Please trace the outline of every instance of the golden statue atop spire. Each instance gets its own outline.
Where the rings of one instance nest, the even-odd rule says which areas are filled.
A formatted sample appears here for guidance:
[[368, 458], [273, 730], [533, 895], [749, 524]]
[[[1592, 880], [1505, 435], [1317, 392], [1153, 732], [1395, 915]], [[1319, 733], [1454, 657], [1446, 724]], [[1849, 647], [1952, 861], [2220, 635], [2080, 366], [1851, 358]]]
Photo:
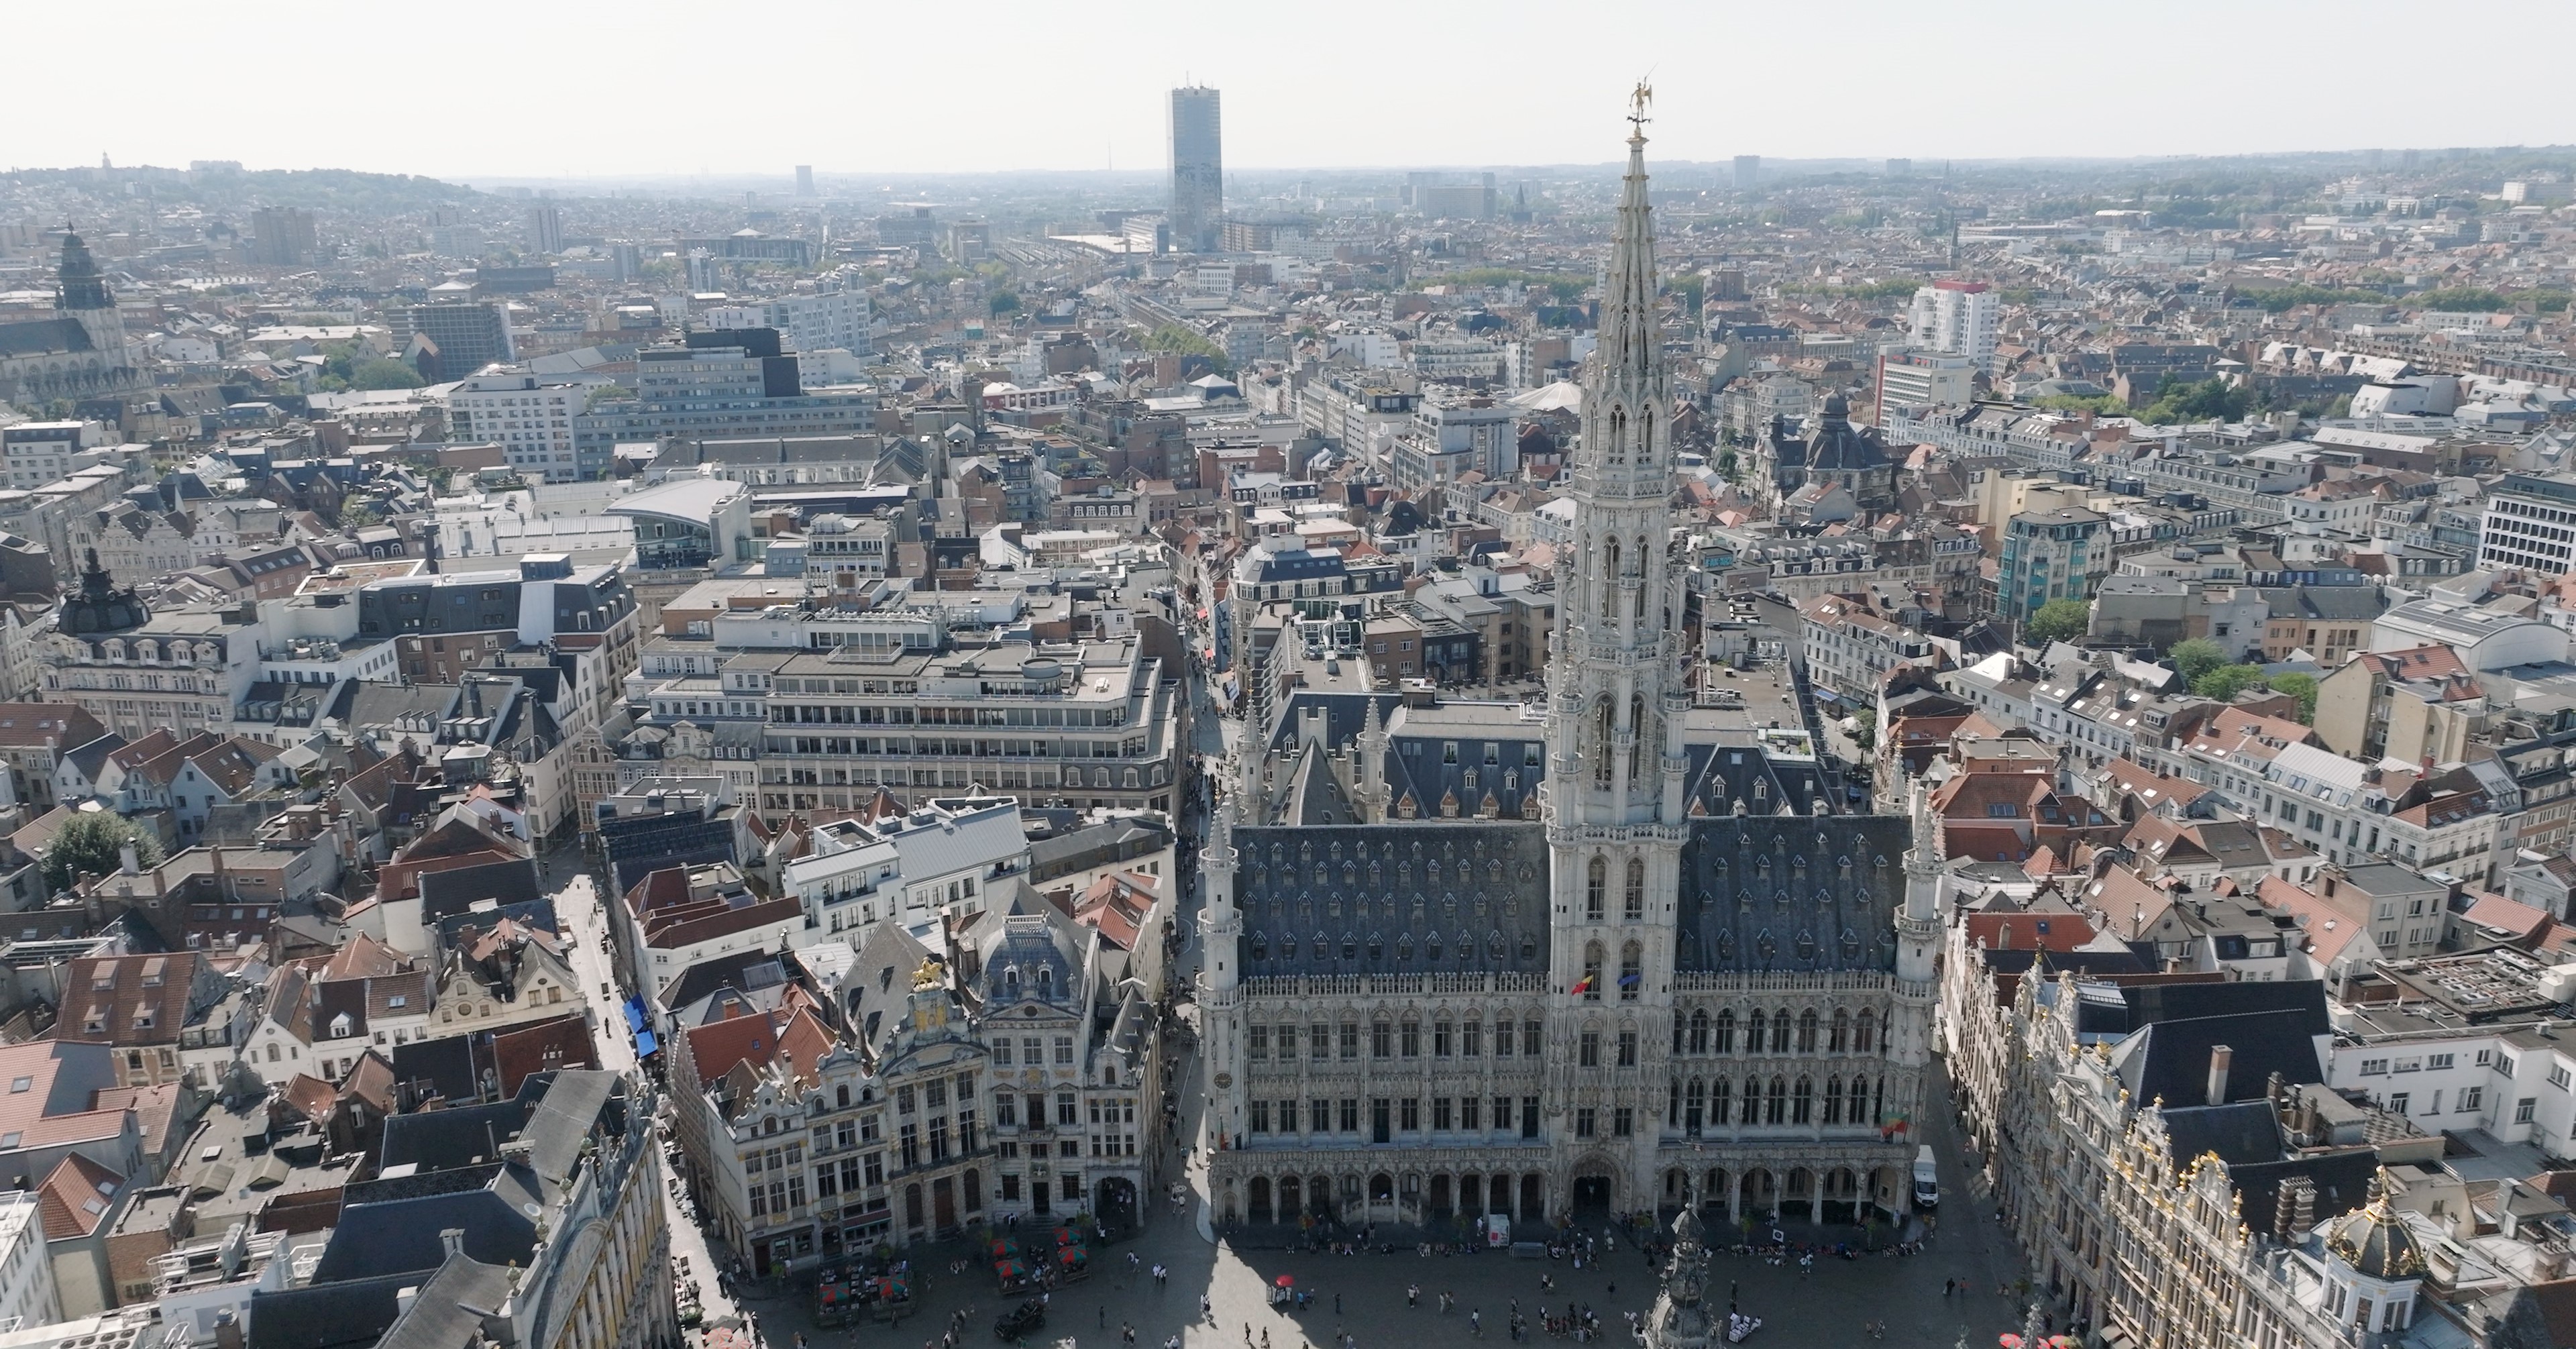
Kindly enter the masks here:
[[1631, 92], [1631, 112], [1627, 115], [1637, 134], [1642, 135], [1643, 125], [1651, 119], [1648, 110], [1652, 104], [1653, 93], [1650, 83], [1641, 77]]

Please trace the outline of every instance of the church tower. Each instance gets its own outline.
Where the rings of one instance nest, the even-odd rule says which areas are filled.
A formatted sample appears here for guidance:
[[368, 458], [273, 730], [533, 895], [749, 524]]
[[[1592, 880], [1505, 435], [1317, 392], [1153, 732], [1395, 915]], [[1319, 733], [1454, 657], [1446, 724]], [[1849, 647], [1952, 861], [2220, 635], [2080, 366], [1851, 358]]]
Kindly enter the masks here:
[[140, 385], [139, 365], [129, 347], [119, 310], [89, 249], [79, 235], [66, 230], [61, 250], [55, 308], [85, 331], [92, 351], [100, 354], [85, 363], [89, 368], [85, 377], [67, 391], [81, 396], [125, 391]]
[[1644, 132], [1651, 92], [1641, 84], [1632, 99], [1629, 153], [1593, 361], [1584, 374], [1581, 442], [1570, 466], [1568, 492], [1575, 504], [1574, 536], [1559, 593], [1551, 662], [1544, 813], [1551, 866], [1551, 961], [1548, 1128], [1572, 1206], [1605, 1200], [1587, 1192], [1587, 1181], [1608, 1178], [1617, 1197], [1651, 1193], [1670, 1022], [1680, 858], [1689, 827], [1683, 796], [1685, 690], [1677, 674], [1680, 588], [1668, 555], [1671, 478], [1669, 373], [1661, 346]]

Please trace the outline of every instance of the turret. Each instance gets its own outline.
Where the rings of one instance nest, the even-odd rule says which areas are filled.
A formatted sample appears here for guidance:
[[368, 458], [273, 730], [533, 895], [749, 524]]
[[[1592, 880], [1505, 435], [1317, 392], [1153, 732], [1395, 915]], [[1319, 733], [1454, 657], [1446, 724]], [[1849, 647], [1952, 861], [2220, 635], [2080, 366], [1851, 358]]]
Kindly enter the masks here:
[[1936, 976], [1934, 961], [1942, 858], [1925, 785], [1918, 779], [1910, 784], [1909, 796], [1911, 844], [1905, 856], [1906, 889], [1903, 906], [1896, 921], [1898, 945], [1897, 976], [1904, 981], [1926, 984]]
[[1360, 807], [1366, 820], [1373, 823], [1384, 822], [1388, 815], [1387, 786], [1384, 769], [1388, 743], [1378, 700], [1373, 696], [1367, 699], [1365, 725], [1357, 740], [1356, 750], [1359, 757]]
[[1218, 805], [1201, 858], [1202, 907], [1202, 967], [1196, 981], [1203, 1014], [1207, 1144], [1212, 1151], [1240, 1146], [1245, 1127], [1240, 982], [1241, 919], [1235, 892], [1238, 861], [1232, 837], [1236, 822], [1235, 800], [1230, 795]]

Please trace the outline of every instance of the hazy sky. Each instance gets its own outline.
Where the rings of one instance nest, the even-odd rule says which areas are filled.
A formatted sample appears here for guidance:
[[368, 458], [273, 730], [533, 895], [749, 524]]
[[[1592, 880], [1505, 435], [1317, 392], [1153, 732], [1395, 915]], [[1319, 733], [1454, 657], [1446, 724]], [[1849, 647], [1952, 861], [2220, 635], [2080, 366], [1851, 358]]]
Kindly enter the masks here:
[[335, 4], [257, 11], [190, 0], [31, 2], [7, 7], [19, 94], [0, 128], [0, 167], [238, 159], [253, 167], [344, 167], [450, 178], [784, 172], [798, 162], [832, 173], [1161, 167], [1165, 90], [1188, 79], [1222, 88], [1228, 168], [1597, 163], [1618, 155], [1624, 93], [1649, 68], [1658, 97], [1653, 154], [1669, 158], [2112, 156], [2576, 142], [2576, 109], [2555, 69], [2576, 36], [2576, 3], [2190, 0], [2107, 6], [2070, 0], [1850, 0], [1834, 5], [1380, 0], [911, 4], [814, 0]]

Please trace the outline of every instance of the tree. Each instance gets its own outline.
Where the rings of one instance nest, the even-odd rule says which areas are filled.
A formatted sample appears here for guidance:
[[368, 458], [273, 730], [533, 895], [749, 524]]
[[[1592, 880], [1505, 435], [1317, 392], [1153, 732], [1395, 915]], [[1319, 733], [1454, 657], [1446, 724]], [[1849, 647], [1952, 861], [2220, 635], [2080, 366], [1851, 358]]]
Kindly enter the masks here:
[[79, 812], [56, 832], [44, 855], [42, 873], [50, 892], [67, 891], [81, 874], [105, 875], [120, 870], [123, 847], [130, 843], [136, 848], [139, 866], [154, 866], [162, 856], [157, 838], [132, 821], [108, 811]]
[[995, 294], [988, 299], [988, 315], [994, 317], [1017, 312], [1021, 307], [1021, 300], [1014, 292], [1004, 291]]
[[412, 367], [398, 360], [380, 358], [365, 361], [355, 366], [348, 379], [350, 387], [357, 390], [390, 390], [420, 388], [424, 382]]
[[1852, 714], [1855, 726], [1852, 736], [1855, 745], [1865, 753], [1875, 749], [1876, 728], [1876, 709], [1864, 708]]
[[2312, 724], [2316, 713], [2319, 684], [2313, 676], [2294, 672], [2275, 676], [2268, 681], [2274, 691], [2295, 696], [2299, 702], [2298, 720], [2303, 724]]
[[2193, 638], [2178, 643], [2167, 652], [2168, 659], [2181, 676], [2187, 686], [2212, 670], [2228, 664], [2228, 653], [2214, 641], [2204, 638]]
[[2044, 604], [2024, 623], [2022, 631], [2025, 640], [2034, 645], [2043, 645], [2052, 641], [2066, 641], [2083, 635], [2089, 628], [2090, 607], [2087, 601], [2069, 598], [2050, 601]]
[[2248, 664], [2234, 664], [2219, 667], [2204, 674], [2192, 683], [2192, 692], [2197, 696], [2220, 702], [2230, 702], [2239, 694], [2262, 683], [2263, 679], [2260, 667]]

